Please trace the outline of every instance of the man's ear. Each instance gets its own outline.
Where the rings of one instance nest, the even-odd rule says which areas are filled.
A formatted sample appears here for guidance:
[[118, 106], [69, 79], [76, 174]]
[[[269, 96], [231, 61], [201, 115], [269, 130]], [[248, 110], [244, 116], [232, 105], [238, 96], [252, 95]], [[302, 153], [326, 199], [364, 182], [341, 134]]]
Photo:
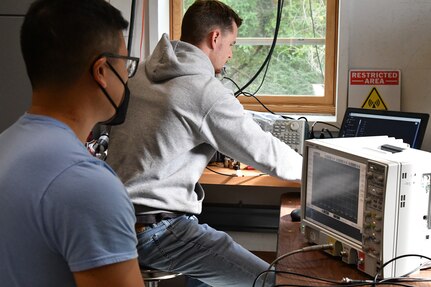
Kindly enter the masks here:
[[107, 72], [107, 67], [106, 63], [107, 59], [104, 57], [102, 57], [97, 60], [94, 63], [92, 67], [92, 73], [93, 77], [97, 83], [98, 83], [104, 88], [108, 87], [107, 86], [107, 78], [106, 80]]
[[214, 29], [216, 30], [211, 31], [209, 35], [210, 35], [210, 48], [214, 50], [217, 44], [220, 40], [221, 32], [219, 29]]

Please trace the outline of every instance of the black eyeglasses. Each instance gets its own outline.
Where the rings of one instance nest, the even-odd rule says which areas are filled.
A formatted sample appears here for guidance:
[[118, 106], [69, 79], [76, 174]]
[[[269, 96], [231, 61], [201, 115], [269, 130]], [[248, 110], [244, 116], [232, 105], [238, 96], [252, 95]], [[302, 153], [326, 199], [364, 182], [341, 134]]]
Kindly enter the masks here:
[[116, 58], [121, 59], [125, 59], [126, 61], [126, 67], [128, 74], [128, 78], [132, 78], [135, 74], [137, 70], [139, 62], [140, 59], [136, 57], [125, 56], [106, 52], [107, 53], [103, 53], [97, 58], [99, 59], [102, 57]]

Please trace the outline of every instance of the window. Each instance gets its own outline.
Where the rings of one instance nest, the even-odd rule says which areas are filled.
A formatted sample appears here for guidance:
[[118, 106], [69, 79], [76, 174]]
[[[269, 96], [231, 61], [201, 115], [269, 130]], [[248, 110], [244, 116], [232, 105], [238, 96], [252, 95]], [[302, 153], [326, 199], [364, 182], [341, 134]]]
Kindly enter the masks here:
[[[248, 86], [244, 91], [254, 95], [271, 111], [279, 113], [304, 113], [335, 114], [335, 94], [338, 14], [338, 0], [285, 0], [282, 11], [277, 43], [272, 55], [263, 83], [261, 85], [266, 69], [263, 70], [253, 83]], [[278, 1], [262, 0], [222, 0], [236, 11], [243, 19], [243, 23], [239, 30], [233, 57], [227, 64], [226, 77], [233, 80], [239, 87], [243, 87], [256, 73], [262, 65], [270, 49], [273, 40], [276, 24]], [[179, 39], [182, 15], [195, 0], [171, 0], [171, 39]], [[247, 110], [266, 111], [255, 98], [241, 95], [238, 98]], [[232, 86], [233, 90], [237, 90], [235, 84], [226, 82]]]

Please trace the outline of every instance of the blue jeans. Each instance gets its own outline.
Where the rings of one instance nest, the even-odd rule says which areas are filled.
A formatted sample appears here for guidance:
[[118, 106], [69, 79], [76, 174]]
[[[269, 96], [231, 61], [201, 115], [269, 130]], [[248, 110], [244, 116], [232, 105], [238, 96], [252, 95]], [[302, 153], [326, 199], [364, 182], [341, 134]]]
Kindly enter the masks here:
[[[254, 281], [259, 273], [268, 269], [269, 264], [256, 256], [238, 244], [227, 234], [216, 230], [205, 224], [199, 224], [196, 217], [184, 215], [176, 218], [164, 220], [141, 233], [137, 234], [138, 240], [139, 263], [144, 266], [165, 271], [174, 271], [199, 280], [200, 286], [241, 287], [252, 287]], [[274, 286], [274, 274], [270, 272], [266, 281], [268, 286]], [[262, 275], [255, 286], [262, 286]]]

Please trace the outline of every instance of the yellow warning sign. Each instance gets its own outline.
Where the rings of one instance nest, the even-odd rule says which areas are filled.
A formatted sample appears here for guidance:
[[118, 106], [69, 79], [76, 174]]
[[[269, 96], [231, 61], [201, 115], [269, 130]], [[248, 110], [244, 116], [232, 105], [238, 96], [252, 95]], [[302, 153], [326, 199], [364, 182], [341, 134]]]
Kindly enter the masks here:
[[373, 87], [373, 88], [366, 99], [362, 105], [362, 108], [380, 110], [388, 110], [386, 105], [376, 88], [377, 87]]

